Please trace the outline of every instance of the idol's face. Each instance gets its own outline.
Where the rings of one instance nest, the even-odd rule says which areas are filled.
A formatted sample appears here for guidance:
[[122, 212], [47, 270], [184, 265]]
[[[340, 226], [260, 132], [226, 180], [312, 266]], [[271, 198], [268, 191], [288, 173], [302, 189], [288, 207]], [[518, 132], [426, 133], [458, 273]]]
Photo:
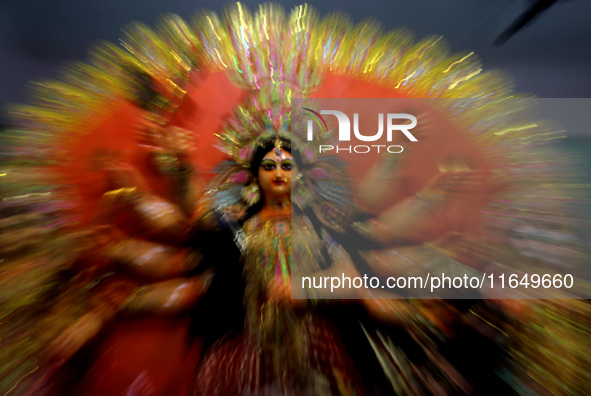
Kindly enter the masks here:
[[266, 200], [278, 200], [289, 199], [291, 192], [291, 182], [292, 176], [297, 170], [291, 153], [282, 149], [271, 149], [263, 158], [259, 167], [258, 174], [258, 178], [259, 186]]

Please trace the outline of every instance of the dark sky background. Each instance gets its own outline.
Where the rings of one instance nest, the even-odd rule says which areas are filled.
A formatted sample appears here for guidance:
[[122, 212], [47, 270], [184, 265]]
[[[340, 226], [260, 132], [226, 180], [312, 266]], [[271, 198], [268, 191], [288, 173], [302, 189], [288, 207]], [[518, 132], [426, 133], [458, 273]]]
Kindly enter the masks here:
[[[338, 9], [349, 14], [355, 23], [367, 18], [379, 20], [385, 29], [407, 27], [418, 39], [431, 35], [443, 35], [452, 51], [475, 51], [481, 58], [485, 69], [503, 69], [513, 76], [516, 90], [530, 93], [543, 98], [591, 98], [591, 0], [558, 0], [502, 45], [492, 45], [496, 38], [537, 1], [553, 2], [548, 0], [316, 0], [308, 3], [323, 15]], [[209, 0], [103, 0], [99, 1], [77, 0], [0, 0], [0, 106], [27, 100], [26, 85], [28, 81], [37, 81], [58, 77], [61, 65], [69, 61], [84, 60], [89, 48], [100, 40], [117, 41], [124, 27], [134, 21], [140, 21], [153, 27], [164, 13], [176, 13], [188, 21], [200, 8], [222, 12], [225, 5], [232, 3]], [[575, 117], [591, 118], [587, 114], [590, 101], [570, 101], [562, 104], [561, 114], [566, 113], [567, 123]], [[574, 134], [591, 134], [590, 123], [578, 122], [566, 127]], [[302, 2], [284, 0], [276, 2], [288, 10]], [[259, 5], [259, 1], [243, 1], [252, 11]]]

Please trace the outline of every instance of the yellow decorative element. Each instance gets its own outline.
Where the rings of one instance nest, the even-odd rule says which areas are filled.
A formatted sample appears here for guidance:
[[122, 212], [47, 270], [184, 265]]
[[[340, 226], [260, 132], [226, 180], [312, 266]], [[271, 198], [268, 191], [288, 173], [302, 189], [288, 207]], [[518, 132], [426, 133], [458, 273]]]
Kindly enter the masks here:
[[4, 202], [8, 202], [18, 200], [29, 198], [37, 198], [48, 197], [51, 195], [51, 191], [46, 193], [31, 193], [23, 195], [16, 196], [6, 197], [2, 199]]
[[122, 195], [132, 193], [136, 191], [138, 187], [131, 187], [127, 188], [122, 188], [105, 192], [103, 195], [104, 197], [108, 197]]
[[456, 87], [460, 82], [464, 82], [480, 73], [482, 70], [483, 69], [479, 69], [475, 71], [466, 76], [459, 79], [454, 82], [448, 89], [452, 89]]
[[39, 366], [36, 367], [22, 376], [19, 380], [15, 382], [14, 386], [11, 388], [5, 393], [4, 392], [4, 396], [6, 396], [16, 388], [21, 381], [21, 380], [25, 378], [39, 369]]
[[442, 72], [445, 73], [446, 73], [450, 71], [453, 66], [462, 62], [469, 57], [475, 53], [473, 52], [472, 52], [467, 55], [459, 60], [452, 63], [447, 69]]
[[396, 86], [395, 88], [397, 89], [400, 88], [401, 83], [408, 81], [411, 77], [415, 75], [417, 71], [415, 70], [414, 72], [407, 77], [399, 81], [399, 82]]
[[499, 132], [495, 132], [495, 135], [500, 136], [505, 134], [506, 133], [515, 131], [519, 131], [527, 129], [534, 128], [538, 126], [537, 124], [530, 124], [532, 125], [527, 125], [522, 127], [510, 128], [508, 128], [504, 130]]

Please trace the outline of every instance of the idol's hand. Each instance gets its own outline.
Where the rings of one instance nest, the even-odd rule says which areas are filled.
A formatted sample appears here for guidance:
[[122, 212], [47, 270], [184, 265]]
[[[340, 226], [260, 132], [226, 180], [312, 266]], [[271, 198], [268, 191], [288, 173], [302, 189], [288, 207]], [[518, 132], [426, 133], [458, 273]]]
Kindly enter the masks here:
[[138, 124], [136, 126], [136, 140], [140, 146], [150, 149], [154, 149], [159, 150], [163, 149], [164, 139], [165, 141], [164, 134], [165, 132], [163, 127], [149, 117], [142, 117]]
[[365, 298], [361, 300], [362, 304], [370, 315], [376, 319], [383, 322], [402, 326], [412, 321], [420, 322], [426, 321], [437, 328], [449, 334], [452, 330], [453, 324], [459, 317], [460, 313], [453, 307], [442, 300], [435, 299], [431, 300], [410, 301], [401, 299], [393, 299], [390, 293], [375, 290], [367, 291]]
[[486, 176], [483, 171], [477, 170], [462, 170], [460, 171], [455, 171], [439, 173], [429, 180], [421, 192], [427, 194], [439, 194], [443, 196], [467, 196], [482, 193], [486, 185]]
[[144, 313], [173, 315], [188, 313], [209, 288], [213, 278], [213, 274], [207, 271], [206, 273], [188, 278], [176, 278], [153, 283], [136, 288], [131, 295], [120, 307], [121, 311], [128, 313]]
[[196, 148], [194, 141], [195, 134], [188, 130], [174, 126], [163, 127], [148, 117], [143, 117], [137, 127], [136, 139], [140, 145], [152, 153], [155, 165], [160, 172], [165, 173], [173, 173], [185, 165], [189, 165], [189, 159]]
[[142, 189], [148, 189], [145, 181], [138, 170], [129, 164], [121, 163], [114, 163], [106, 168], [109, 183], [114, 189], [129, 188], [136, 187]]
[[60, 364], [62, 364], [69, 360], [75, 353], [98, 334], [102, 328], [105, 321], [100, 312], [91, 311], [80, 318], [70, 326], [63, 331], [59, 336], [51, 341], [47, 347], [48, 360]]
[[129, 292], [128, 288], [124, 282], [119, 282], [108, 285], [95, 295], [92, 300], [93, 308], [89, 311], [77, 319], [63, 330], [59, 335], [48, 342], [46, 352], [46, 359], [51, 363], [60, 365], [66, 362], [83, 347], [98, 336], [109, 322], [115, 317], [119, 305], [123, 302], [125, 297]]
[[195, 135], [193, 132], [183, 128], [173, 126], [167, 129], [165, 135], [166, 139], [165, 142], [167, 151], [175, 153], [181, 161], [187, 160], [196, 151], [196, 145], [194, 139]]

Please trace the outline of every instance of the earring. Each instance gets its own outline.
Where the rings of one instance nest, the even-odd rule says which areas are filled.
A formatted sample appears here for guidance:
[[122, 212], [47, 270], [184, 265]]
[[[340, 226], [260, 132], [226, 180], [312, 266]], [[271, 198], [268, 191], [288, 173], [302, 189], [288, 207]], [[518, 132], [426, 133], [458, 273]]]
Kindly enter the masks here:
[[259, 202], [261, 198], [261, 193], [258, 185], [255, 178], [247, 187], [243, 188], [241, 195], [244, 200], [248, 205], [248, 206], [252, 206]]

